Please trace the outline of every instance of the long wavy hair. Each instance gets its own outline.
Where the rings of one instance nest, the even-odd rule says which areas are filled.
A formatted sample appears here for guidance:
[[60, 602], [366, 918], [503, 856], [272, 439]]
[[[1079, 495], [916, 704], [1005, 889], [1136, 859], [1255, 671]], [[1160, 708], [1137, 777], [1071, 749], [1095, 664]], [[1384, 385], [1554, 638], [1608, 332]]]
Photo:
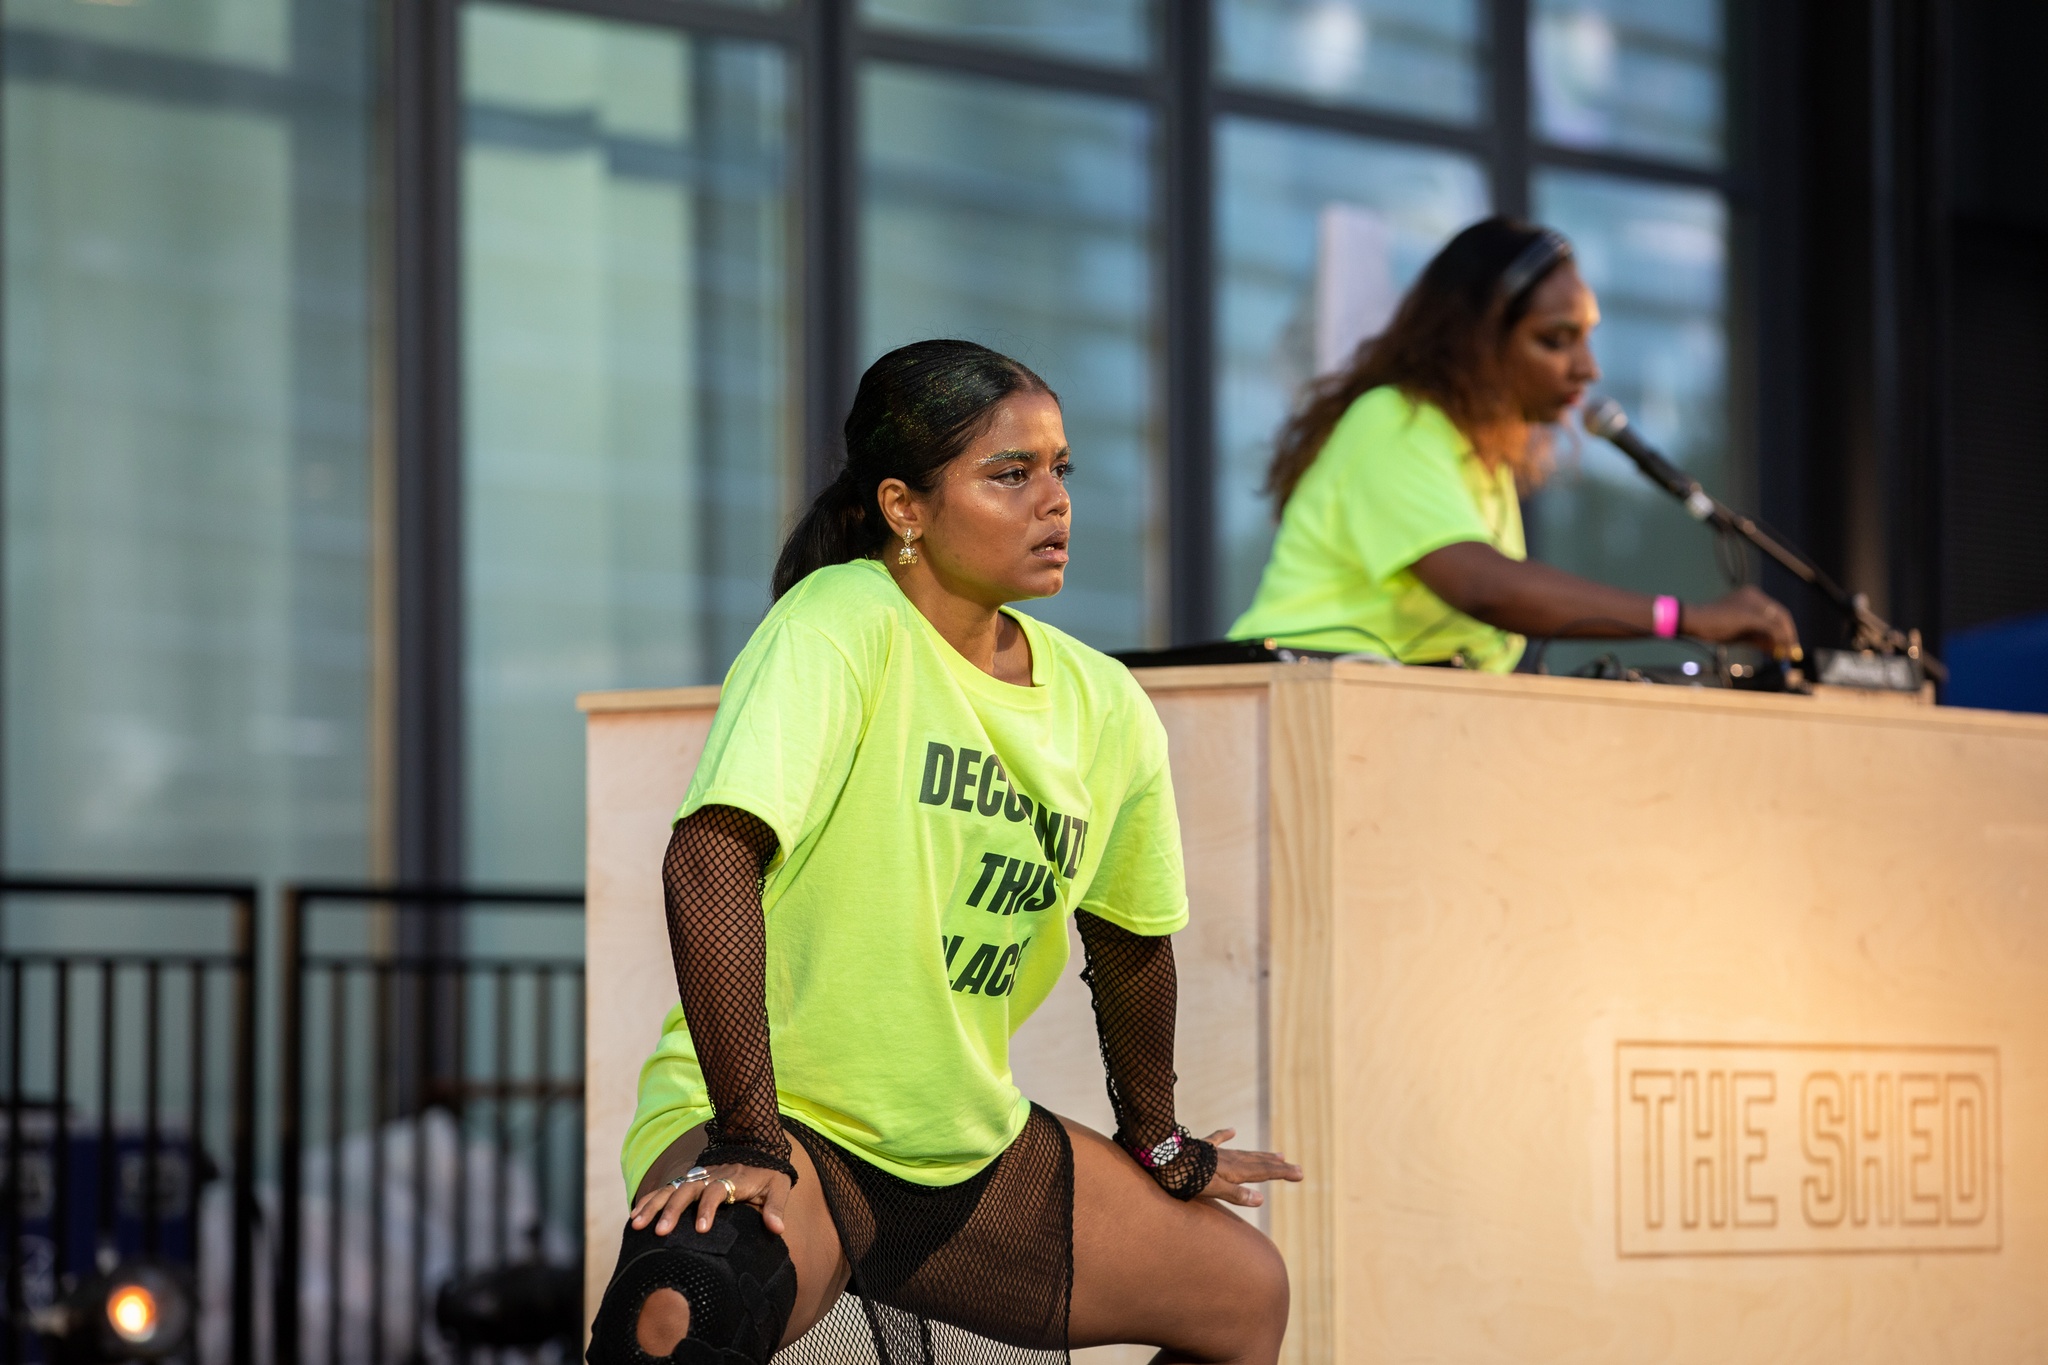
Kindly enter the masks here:
[[879, 483], [894, 477], [922, 494], [935, 487], [941, 470], [987, 427], [1000, 403], [1018, 393], [1039, 392], [1059, 400], [1046, 381], [1019, 362], [971, 341], [937, 339], [909, 344], [881, 356], [864, 373], [844, 425], [845, 460], [835, 480], [819, 494], [788, 536], [774, 569], [771, 591], [777, 600], [817, 568], [873, 556], [892, 540], [878, 503]]
[[1344, 366], [1307, 384], [1279, 435], [1264, 489], [1282, 509], [1347, 409], [1368, 390], [1392, 384], [1412, 401], [1436, 404], [1472, 442], [1477, 455], [1491, 466], [1508, 465], [1525, 491], [1540, 482], [1550, 458], [1548, 431], [1532, 428], [1513, 407], [1501, 378], [1502, 351], [1509, 333], [1527, 312], [1536, 286], [1571, 258], [1567, 250], [1526, 280], [1516, 280], [1511, 297], [1501, 297], [1504, 275], [1547, 231], [1504, 215], [1474, 223], [1457, 234], [1430, 262], [1402, 300], [1384, 332], [1362, 341]]

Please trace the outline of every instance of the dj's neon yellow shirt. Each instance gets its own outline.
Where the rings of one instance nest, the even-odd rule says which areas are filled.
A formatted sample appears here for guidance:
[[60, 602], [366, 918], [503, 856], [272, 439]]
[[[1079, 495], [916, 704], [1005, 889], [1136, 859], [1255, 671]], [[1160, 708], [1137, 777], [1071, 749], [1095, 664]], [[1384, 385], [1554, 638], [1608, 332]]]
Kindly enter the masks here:
[[[1011, 1079], [1009, 1038], [1051, 991], [1069, 957], [1068, 919], [1077, 906], [1141, 935], [1167, 935], [1187, 923], [1187, 897], [1163, 726], [1126, 668], [1055, 629], [1013, 612], [1031, 647], [1032, 686], [1004, 684], [961, 658], [903, 595], [881, 563], [867, 560], [819, 569], [775, 605], [730, 670], [712, 728], [679, 818], [707, 804], [740, 807], [766, 822], [780, 841], [764, 890], [770, 1035], [781, 1110], [898, 1177], [931, 1187], [964, 1181], [1007, 1148], [1024, 1126], [1030, 1106]], [[629, 1192], [672, 1140], [712, 1116], [701, 1072], [678, 1004], [640, 1076], [639, 1102], [621, 1157]]]
[[1231, 639], [1269, 639], [1300, 648], [1389, 654], [1405, 662], [1439, 662], [1462, 652], [1471, 667], [1498, 672], [1511, 672], [1524, 650], [1525, 638], [1480, 622], [1445, 603], [1411, 571], [1415, 560], [1451, 544], [1481, 540], [1511, 559], [1526, 559], [1524, 531], [1513, 473], [1504, 466], [1489, 470], [1446, 414], [1432, 403], [1412, 401], [1391, 385], [1363, 394], [1342, 416], [1285, 506], [1276, 539], [1253, 602], [1230, 629]]

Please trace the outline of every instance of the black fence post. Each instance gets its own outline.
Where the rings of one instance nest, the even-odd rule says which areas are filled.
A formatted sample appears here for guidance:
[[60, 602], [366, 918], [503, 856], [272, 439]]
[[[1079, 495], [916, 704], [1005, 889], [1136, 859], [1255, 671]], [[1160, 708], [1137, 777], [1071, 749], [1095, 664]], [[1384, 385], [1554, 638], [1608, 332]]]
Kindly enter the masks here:
[[[342, 1258], [359, 1246], [341, 1235], [351, 1209], [367, 1214], [374, 1299], [364, 1351], [383, 1352], [394, 1299], [411, 1301], [409, 1360], [431, 1343], [434, 1286], [426, 1282], [427, 1221], [444, 1223], [453, 1204], [454, 1275], [506, 1264], [517, 1256], [503, 1208], [485, 1217], [473, 1246], [464, 1198], [471, 1164], [465, 1112], [474, 1097], [495, 1103], [490, 1130], [477, 1132], [479, 1152], [496, 1137], [491, 1171], [503, 1197], [516, 1169], [535, 1159], [536, 1239], [553, 1211], [550, 1105], [582, 1094], [577, 1082], [553, 1083], [554, 973], [580, 997], [580, 949], [539, 956], [464, 948], [461, 936], [429, 936], [427, 947], [374, 941], [364, 950], [312, 951], [310, 916], [320, 901], [414, 905], [452, 918], [482, 906], [581, 913], [581, 891], [379, 886], [280, 888], [281, 931], [273, 959], [264, 961], [255, 885], [0, 877], [0, 895], [212, 903], [231, 912], [228, 948], [160, 953], [141, 948], [11, 951], [0, 941], [0, 1020], [6, 1026], [0, 1229], [6, 1332], [0, 1363], [14, 1365], [31, 1349], [26, 1318], [44, 1290], [22, 1261], [21, 1240], [46, 1218], [55, 1253], [52, 1287], [60, 1297], [138, 1231], [145, 1254], [190, 1254], [197, 1289], [227, 1283], [229, 1362], [256, 1365], [258, 1308], [272, 1309], [268, 1334], [277, 1365], [297, 1365], [303, 1326], [307, 1092], [320, 1063], [309, 1055], [310, 972], [328, 981], [333, 1094], [328, 1107], [328, 1365], [356, 1352], [358, 1321], [339, 1312]], [[264, 970], [280, 970], [277, 1210], [259, 1247], [256, 1002]], [[430, 1055], [428, 1015], [402, 1021], [399, 999], [415, 995], [423, 1008], [443, 971], [451, 975], [457, 1009], [443, 1025], [456, 1039], [456, 1064], [446, 1085], [434, 1085], [424, 1069], [407, 1081], [398, 1053]], [[387, 1189], [386, 1123], [413, 1121], [413, 1256], [384, 1258], [380, 1229], [400, 1214]], [[534, 1015], [534, 1132], [523, 1143], [514, 1080], [515, 982], [531, 973], [543, 994]], [[181, 1205], [182, 1239], [164, 1221], [174, 1187], [157, 1166], [171, 1159], [166, 1086], [179, 1068], [189, 1080]], [[228, 1246], [204, 1242], [200, 1175], [219, 1143], [228, 1148]], [[475, 1086], [464, 1047], [470, 973], [493, 976], [496, 1035], [480, 1052]], [[439, 1210], [432, 1209], [427, 1114], [444, 1105], [453, 1115], [454, 1188]], [[345, 1173], [351, 1095], [367, 1095], [372, 1189], [365, 1209]], [[189, 1058], [178, 1059], [166, 1014], [178, 1014], [177, 981], [188, 982]], [[375, 1014], [367, 1029], [350, 1026], [351, 980], [365, 979]], [[51, 1093], [30, 1095], [25, 1084], [48, 1051]], [[137, 1152], [122, 1151], [131, 1121], [141, 1124]], [[209, 1097], [208, 1078], [226, 1082], [225, 1103]], [[123, 1095], [140, 1099], [140, 1115], [116, 1110]], [[140, 1153], [137, 1179], [123, 1179], [123, 1162]], [[211, 994], [224, 971], [231, 998]], [[122, 1200], [139, 1191], [143, 1205], [132, 1213]], [[76, 1171], [79, 1160], [97, 1155], [93, 1170]], [[98, 998], [74, 986], [90, 976]], [[74, 1098], [98, 1110], [72, 1114]], [[90, 1242], [71, 1235], [74, 1215]], [[410, 1276], [404, 1297], [391, 1278]]]
[[60, 959], [54, 963], [55, 989], [53, 1042], [55, 1072], [52, 1118], [53, 1211], [52, 1215], [53, 1273], [59, 1292], [64, 1290], [69, 1258], [70, 1198], [69, 1085], [70, 963]]
[[279, 1231], [273, 1255], [273, 1332], [275, 1365], [297, 1361], [300, 1341], [299, 1290], [301, 1241], [302, 1131], [304, 1101], [302, 968], [303, 964], [303, 895], [296, 886], [286, 885], [280, 889], [280, 960], [284, 976], [280, 982], [280, 1084], [278, 1133]]
[[145, 1126], [141, 1187], [144, 1255], [154, 1257], [160, 1253], [159, 1191], [158, 1168], [160, 1153], [160, 1078], [164, 1029], [159, 1017], [161, 1004], [161, 962], [152, 961], [145, 964], [144, 1029], [142, 1044], [144, 1052]]
[[255, 1098], [256, 1044], [254, 1022], [254, 973], [257, 949], [256, 892], [253, 887], [235, 894], [235, 950], [233, 1010], [234, 1064], [232, 1112], [233, 1185], [232, 1202], [231, 1365], [254, 1365], [254, 1293], [253, 1228], [261, 1212], [255, 1194]]
[[[321, 915], [351, 904], [359, 911], [388, 906], [453, 923], [480, 907], [581, 913], [581, 890], [308, 883], [281, 889], [281, 981], [280, 1200], [276, 1326], [278, 1365], [298, 1361], [304, 1311], [297, 1295], [307, 1272], [304, 1159], [308, 1142], [326, 1144], [325, 1188], [309, 1191], [328, 1205], [321, 1271], [328, 1319], [315, 1328], [326, 1353], [300, 1365], [333, 1365], [343, 1357], [375, 1362], [398, 1348], [385, 1334], [398, 1299], [412, 1303], [412, 1360], [432, 1341], [435, 1288], [426, 1281], [427, 1224], [446, 1228], [450, 1281], [509, 1265], [523, 1244], [506, 1222], [515, 1145], [536, 1162], [532, 1259], [542, 1261], [554, 1190], [549, 1170], [555, 1155], [546, 1131], [552, 1099], [579, 1100], [583, 1089], [575, 1080], [552, 1084], [553, 1001], [535, 1007], [535, 1130], [525, 1145], [514, 1112], [525, 1089], [513, 1080], [516, 982], [527, 974], [546, 984], [559, 971], [580, 998], [582, 960], [477, 951], [459, 931], [399, 934], [352, 948], [329, 946]], [[398, 1252], [393, 1162], [407, 1146], [412, 1154], [410, 1257]], [[364, 1253], [372, 1299], [360, 1319], [343, 1311], [341, 1287], [348, 1261]], [[448, 1114], [453, 1164], [442, 1181], [429, 1138], [429, 1111], [440, 1108]], [[362, 1162], [347, 1159], [357, 1139], [350, 1120], [367, 1125]], [[319, 1123], [307, 1114], [309, 1094], [326, 1096]], [[403, 1033], [407, 1001], [417, 1007], [414, 1038]], [[471, 1133], [471, 1101], [491, 1106]], [[488, 1184], [497, 1194], [494, 1207], [475, 1206]], [[400, 1122], [413, 1124], [410, 1144], [395, 1140]], [[487, 978], [495, 989], [487, 998], [469, 986]], [[471, 1359], [470, 1348], [455, 1340], [452, 1359]], [[476, 1042], [477, 1076], [471, 1076], [470, 1042]], [[435, 1056], [449, 1057], [444, 1074], [436, 1075]], [[409, 1079], [402, 1062], [410, 1055], [418, 1064]], [[314, 1014], [325, 1015], [324, 1033], [316, 1036]], [[324, 1004], [309, 977], [324, 983]], [[393, 1280], [408, 1275], [403, 1297]]]
[[97, 1153], [98, 1175], [95, 1217], [97, 1240], [94, 1248], [95, 1270], [107, 1270], [115, 1252], [117, 1154], [114, 1115], [116, 1100], [115, 1088], [118, 975], [115, 961], [109, 958], [100, 960], [100, 1017], [99, 1132]]
[[[7, 992], [5, 1210], [0, 1212], [8, 1338], [0, 1356], [11, 1365], [24, 1355], [30, 1288], [20, 1248], [31, 1213], [48, 1229], [52, 1253], [49, 1288], [60, 1298], [76, 1290], [80, 1271], [104, 1270], [125, 1237], [123, 1195], [140, 1195], [133, 1219], [143, 1255], [166, 1254], [162, 1074], [167, 1062], [164, 969], [182, 969], [189, 984], [190, 1055], [183, 1217], [196, 1286], [207, 1283], [200, 1177], [207, 1158], [208, 973], [225, 968], [234, 975], [227, 1126], [233, 1163], [229, 1277], [232, 1365], [253, 1365], [254, 1228], [257, 1218], [255, 1151], [256, 1056], [254, 1022], [258, 889], [254, 884], [47, 877], [0, 877], [0, 905], [13, 896], [225, 904], [232, 913], [229, 950], [159, 953], [127, 948], [0, 950]], [[46, 1020], [51, 1076], [48, 1099], [27, 1094], [28, 986], [48, 971], [50, 1013], [36, 1010], [38, 1055]], [[122, 1126], [117, 1110], [127, 1065], [140, 1065], [140, 1164], [132, 1186], [123, 1180]], [[81, 1223], [91, 1232], [90, 1245], [78, 1246], [72, 1234], [74, 1138], [91, 1139], [95, 1164], [82, 1191], [94, 1204]], [[141, 989], [137, 1048], [126, 1048], [120, 995], [125, 979]], [[96, 1074], [77, 1078], [79, 1095], [97, 1104], [96, 1114], [74, 1115], [73, 1041], [98, 1062]], [[73, 980], [83, 974], [97, 980], [96, 1010], [74, 999]], [[23, 1144], [47, 1142], [48, 1175], [34, 1169]], [[32, 1186], [39, 1198], [32, 1210], [23, 1203]], [[89, 1030], [86, 1039], [74, 1040], [74, 1023]], [[32, 1116], [34, 1133], [24, 1133], [24, 1111]]]
[[23, 1306], [20, 1256], [22, 1171], [20, 1118], [23, 1057], [23, 964], [17, 960], [8, 963], [9, 997], [7, 1131], [8, 1144], [7, 1167], [6, 1249], [8, 1326], [5, 1356], [8, 1365], [16, 1365], [20, 1358]]

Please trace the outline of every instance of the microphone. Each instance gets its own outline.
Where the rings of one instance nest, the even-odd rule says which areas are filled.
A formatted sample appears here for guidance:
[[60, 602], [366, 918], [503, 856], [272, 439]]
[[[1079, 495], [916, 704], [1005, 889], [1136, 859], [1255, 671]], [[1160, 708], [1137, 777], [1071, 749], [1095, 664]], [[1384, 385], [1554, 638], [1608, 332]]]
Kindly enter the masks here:
[[1584, 413], [1582, 420], [1586, 432], [1610, 442], [1628, 456], [1647, 477], [1680, 500], [1696, 520], [1719, 525], [1716, 514], [1723, 511], [1699, 482], [1674, 465], [1635, 432], [1622, 405], [1610, 397], [1597, 399]]
[[1905, 654], [1936, 681], [1947, 681], [1946, 669], [1922, 648], [1918, 631], [1902, 632], [1872, 611], [1864, 594], [1850, 594], [1802, 552], [1784, 543], [1751, 518], [1720, 503], [1695, 479], [1669, 461], [1635, 432], [1623, 407], [1611, 397], [1596, 399], [1582, 414], [1583, 428], [1591, 435], [1605, 439], [1622, 451], [1650, 480], [1680, 500], [1692, 517], [1724, 534], [1738, 535], [1833, 603], [1856, 629], [1856, 649]]

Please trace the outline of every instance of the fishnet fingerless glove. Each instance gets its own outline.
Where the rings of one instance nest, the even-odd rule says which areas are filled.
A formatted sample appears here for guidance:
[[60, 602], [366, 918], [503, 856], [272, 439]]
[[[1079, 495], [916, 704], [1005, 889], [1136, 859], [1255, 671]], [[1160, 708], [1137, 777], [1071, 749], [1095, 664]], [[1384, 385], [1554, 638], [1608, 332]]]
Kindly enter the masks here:
[[[1083, 910], [1074, 915], [1088, 963], [1082, 975], [1092, 994], [1110, 1099], [1117, 1122], [1115, 1140], [1141, 1162], [1164, 1190], [1177, 1199], [1190, 1200], [1207, 1188], [1217, 1169], [1216, 1147], [1189, 1134], [1175, 1121], [1173, 1064], [1177, 1005], [1177, 974], [1170, 938], [1133, 934]], [[1179, 1138], [1178, 1152], [1155, 1165], [1150, 1156], [1169, 1138]]]
[[765, 998], [766, 944], [762, 893], [765, 871], [779, 844], [774, 832], [756, 816], [729, 806], [704, 806], [676, 825], [664, 860], [663, 881], [669, 935], [680, 998], [714, 1112], [698, 1165], [736, 1164], [779, 1171], [795, 1181], [790, 1144], [779, 1114]]

